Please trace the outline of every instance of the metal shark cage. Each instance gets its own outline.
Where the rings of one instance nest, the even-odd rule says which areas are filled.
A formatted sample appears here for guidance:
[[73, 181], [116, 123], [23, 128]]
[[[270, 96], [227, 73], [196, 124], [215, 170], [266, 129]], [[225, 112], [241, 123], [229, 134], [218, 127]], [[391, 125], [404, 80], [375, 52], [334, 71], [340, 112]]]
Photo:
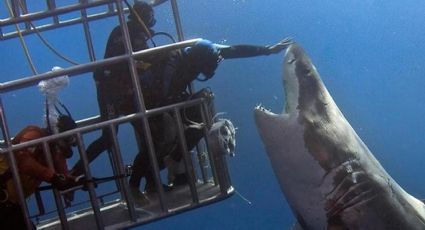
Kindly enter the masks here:
[[[213, 121], [207, 109], [205, 99], [197, 99], [150, 110], [146, 110], [134, 60], [160, 52], [165, 52], [193, 45], [199, 39], [184, 40], [176, 0], [170, 1], [179, 42], [173, 43], [136, 52], [132, 52], [129, 34], [124, 15], [129, 11], [122, 0], [80, 0], [75, 3], [59, 7], [56, 0], [45, 0], [46, 9], [35, 12], [29, 12], [26, 0], [5, 0], [9, 6], [10, 17], [0, 19], [0, 41], [22, 38], [27, 35], [74, 25], [82, 25], [89, 58], [88, 62], [67, 67], [57, 71], [51, 71], [0, 83], [0, 115], [3, 140], [0, 153], [7, 156], [22, 210], [26, 218], [26, 224], [30, 230], [31, 222], [35, 223], [38, 229], [77, 229], [84, 225], [84, 229], [119, 229], [139, 225], [224, 199], [233, 194], [224, 154], [213, 154], [208, 145], [207, 132]], [[40, 81], [66, 75], [72, 77], [93, 72], [95, 69], [126, 60], [130, 68], [133, 89], [137, 96], [137, 113], [101, 122], [98, 116], [78, 120], [78, 128], [65, 132], [14, 145], [11, 142], [12, 138], [5, 112], [8, 109], [3, 102], [4, 94], [32, 87]], [[50, 154], [49, 142], [72, 135], [77, 137], [79, 155], [83, 161], [87, 180], [94, 181], [85, 152], [85, 144], [84, 134], [106, 128], [111, 131], [112, 150], [109, 156], [113, 173], [112, 182], [116, 184], [113, 190], [101, 194], [91, 181], [86, 187], [89, 199], [80, 203], [80, 208], [64, 206], [61, 192], [55, 189], [35, 193], [36, 213], [30, 213], [23, 191], [14, 154], [18, 150], [41, 144], [50, 168], [54, 168]], [[129, 191], [126, 175], [126, 168], [121, 154], [122, 150], [115, 129], [118, 125], [126, 124], [137, 119], [142, 119], [151, 167], [153, 168], [157, 192], [148, 205], [136, 204]], [[166, 193], [162, 187], [160, 170], [157, 163], [148, 118], [166, 112], [173, 113], [178, 129], [179, 146], [182, 152], [189, 181], [189, 185]], [[117, 16], [124, 36], [125, 54], [105, 59], [96, 60], [89, 22]], [[193, 150], [187, 149], [183, 128], [181, 108], [194, 106], [200, 109], [203, 115], [204, 145]], [[49, 193], [55, 203], [52, 210], [46, 210], [45, 204], [49, 202], [42, 193]], [[71, 12], [78, 12], [78, 16], [62, 21], [60, 16]], [[9, 28], [16, 25], [24, 25], [22, 29], [16, 26], [16, 30], [5, 32], [5, 27]], [[90, 13], [92, 7], [103, 8], [102, 12]], [[37, 20], [50, 21], [36, 26], [32, 23]]]

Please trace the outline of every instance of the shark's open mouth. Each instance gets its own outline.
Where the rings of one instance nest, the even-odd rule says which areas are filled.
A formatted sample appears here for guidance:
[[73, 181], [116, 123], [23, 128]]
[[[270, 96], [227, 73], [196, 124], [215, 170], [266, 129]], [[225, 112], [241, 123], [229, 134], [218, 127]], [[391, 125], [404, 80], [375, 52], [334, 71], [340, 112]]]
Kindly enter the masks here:
[[[298, 59], [299, 49], [302, 49], [298, 45], [292, 44], [286, 50], [284, 59], [283, 64], [283, 71], [282, 82], [283, 86], [284, 96], [283, 100], [285, 100], [285, 107], [282, 114], [292, 113], [298, 106], [298, 79], [296, 78], [295, 69]], [[258, 104], [254, 109], [256, 116], [261, 114], [267, 116], [275, 116], [278, 115], [274, 113], [269, 109], [265, 107], [261, 104]]]

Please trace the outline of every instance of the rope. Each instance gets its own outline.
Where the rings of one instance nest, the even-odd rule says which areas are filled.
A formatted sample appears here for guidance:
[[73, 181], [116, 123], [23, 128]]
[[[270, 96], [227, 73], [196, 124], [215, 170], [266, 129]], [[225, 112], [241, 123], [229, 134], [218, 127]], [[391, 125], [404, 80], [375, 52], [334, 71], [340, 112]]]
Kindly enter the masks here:
[[[19, 39], [22, 47], [24, 51], [28, 62], [34, 75], [38, 74], [38, 73], [31, 58], [27, 47], [25, 42], [23, 38], [23, 36], [18, 25], [19, 24], [15, 24], [15, 27], [19, 36]], [[11, 6], [8, 0], [5, 0], [10, 16], [11, 17], [13, 17], [13, 14]]]
[[153, 43], [155, 47], [156, 46], [155, 42], [152, 39], [152, 35], [150, 31], [147, 27], [146, 25], [140, 17], [139, 15], [133, 7], [131, 7], [127, 0], [124, 0], [124, 1], [127, 6], [132, 12], [136, 17], [136, 18], [139, 23], [143, 28], [143, 29], [146, 33], [148, 35], [148, 39], [150, 39], [152, 43]]
[[[43, 43], [44, 45], [45, 43], [46, 47], [59, 57], [68, 62], [74, 65], [77, 65], [80, 64], [67, 57], [59, 53], [46, 39], [42, 36], [40, 32], [36, 27], [31, 21], [28, 21], [32, 28]], [[23, 11], [24, 8], [23, 3], [19, 0], [18, 1], [20, 6]]]
[[50, 50], [59, 57], [68, 62], [74, 65], [77, 65], [80, 64], [67, 57], [59, 53], [44, 37], [42, 37], [38, 29], [34, 26], [32, 22], [29, 22], [31, 26], [35, 32], [36, 34], [40, 39], [46, 46]]
[[252, 205], [252, 202], [246, 198], [235, 189], [237, 188], [234, 188], [234, 190], [237, 196], [238, 196], [249, 205]]

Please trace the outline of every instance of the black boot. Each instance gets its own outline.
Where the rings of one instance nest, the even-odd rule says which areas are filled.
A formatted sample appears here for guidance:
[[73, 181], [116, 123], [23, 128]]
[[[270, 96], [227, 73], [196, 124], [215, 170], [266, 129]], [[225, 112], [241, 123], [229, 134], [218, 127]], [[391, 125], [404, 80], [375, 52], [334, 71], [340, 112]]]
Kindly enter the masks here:
[[[147, 193], [155, 193], [157, 192], [155, 183], [147, 183], [145, 187], [145, 190], [143, 190]], [[174, 187], [162, 184], [163, 188], [164, 191], [167, 192], [171, 191], [173, 188]]]
[[175, 177], [173, 181], [173, 186], [180, 186], [187, 185], [189, 183], [187, 177], [185, 173], [180, 173], [182, 174], [175, 174]]

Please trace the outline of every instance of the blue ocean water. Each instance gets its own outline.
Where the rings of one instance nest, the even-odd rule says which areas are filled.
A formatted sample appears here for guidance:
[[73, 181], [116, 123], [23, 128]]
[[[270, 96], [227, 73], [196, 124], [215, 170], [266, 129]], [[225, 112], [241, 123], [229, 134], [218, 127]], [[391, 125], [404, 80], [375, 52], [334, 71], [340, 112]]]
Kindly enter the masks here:
[[[271, 44], [289, 36], [302, 45], [312, 59], [329, 91], [347, 119], [384, 167], [405, 190], [419, 198], [425, 198], [425, 184], [423, 180], [425, 157], [423, 149], [425, 142], [425, 92], [423, 88], [425, 84], [425, 29], [425, 3], [419, 0], [401, 1], [367, 0], [362, 1], [334, 0], [309, 1], [255, 0], [231, 0], [199, 1], [179, 0], [179, 5], [185, 37], [190, 38], [202, 37], [218, 43], [229, 44]], [[217, 110], [225, 113], [238, 128], [236, 157], [228, 159], [233, 184], [237, 191], [249, 200], [249, 204], [236, 195], [224, 201], [133, 229], [287, 229], [294, 223], [294, 219], [276, 180], [255, 127], [252, 111], [254, 106], [261, 103], [275, 112], [283, 111], [284, 102], [281, 79], [283, 54], [236, 60], [226, 60], [222, 62], [214, 78], [205, 83], [197, 83], [197, 88], [208, 86], [215, 92]], [[15, 133], [27, 124], [42, 124], [43, 99], [37, 88], [33, 88], [2, 95], [11, 132]], [[70, 86], [61, 92], [61, 97], [77, 119], [98, 114], [95, 89], [91, 77], [87, 75], [71, 78]], [[43, 33], [46, 38], [63, 53], [81, 62], [88, 60], [81, 25]], [[30, 75], [31, 71], [27, 64], [18, 40], [1, 41], [0, 69], [2, 82]], [[40, 72], [49, 71], [53, 65], [69, 66], [46, 49], [35, 35], [25, 37], [28, 47], [36, 65]], [[91, 31], [94, 38], [96, 56], [102, 59], [108, 34], [118, 22], [114, 19], [93, 22]], [[169, 4], [163, 4], [156, 9], [157, 31], [175, 32]], [[124, 156], [126, 162], [131, 162], [135, 152], [135, 148], [129, 148]], [[6, 17], [7, 13], [3, 4], [0, 8], [0, 18]], [[131, 130], [123, 126], [120, 130], [121, 137]], [[42, 8], [41, 3], [34, 3], [29, 7]], [[101, 165], [96, 165], [95, 172], [103, 170]]]

